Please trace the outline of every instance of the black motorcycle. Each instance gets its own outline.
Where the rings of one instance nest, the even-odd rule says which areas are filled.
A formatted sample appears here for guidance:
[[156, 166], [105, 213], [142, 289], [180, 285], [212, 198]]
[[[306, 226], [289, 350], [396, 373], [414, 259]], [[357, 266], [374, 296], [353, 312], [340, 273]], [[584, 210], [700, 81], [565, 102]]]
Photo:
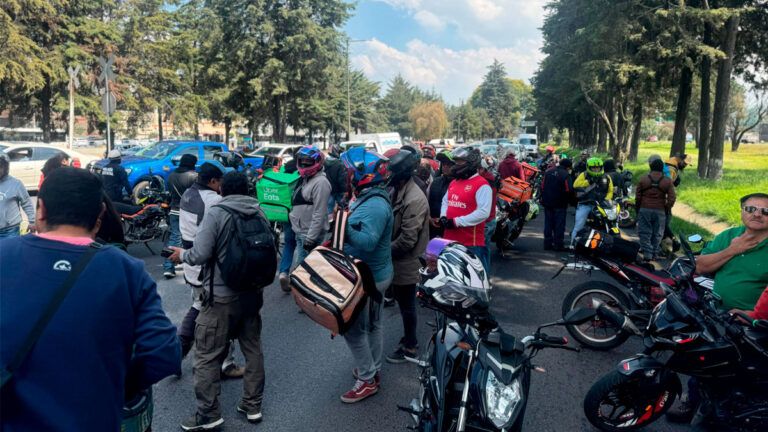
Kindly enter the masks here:
[[117, 202], [113, 203], [116, 210], [120, 214], [123, 224], [125, 240], [128, 245], [135, 243], [144, 244], [151, 253], [155, 254], [148, 243], [157, 239], [165, 241], [169, 232], [170, 198], [170, 193], [159, 188], [151, 188], [147, 187], [139, 191], [137, 196], [139, 205], [134, 205]]
[[420, 394], [406, 407], [398, 407], [410, 414], [414, 423], [412, 429], [423, 432], [504, 431], [521, 431], [530, 385], [531, 370], [537, 367], [530, 362], [542, 348], [556, 348], [576, 351], [580, 349], [568, 346], [566, 338], [549, 336], [540, 331], [545, 327], [585, 321], [592, 318], [593, 312], [582, 310], [576, 311], [560, 321], [540, 326], [534, 334], [519, 340], [501, 329], [488, 310], [488, 303], [473, 291], [451, 285], [435, 289], [420, 286], [417, 294], [423, 307], [435, 310], [437, 316], [435, 329], [424, 357], [419, 360], [410, 360], [420, 367]]
[[[720, 300], [716, 294], [694, 283], [692, 269], [676, 291], [663, 284], [668, 297], [654, 308], [650, 321], [643, 335], [645, 348], [642, 353], [620, 362], [616, 370], [604, 376], [591, 387], [584, 400], [584, 409], [587, 420], [602, 431], [632, 430], [647, 426], [666, 412], [681, 391], [680, 374], [695, 378], [699, 384], [701, 398], [698, 413], [717, 430], [768, 431], [768, 325], [767, 320], [744, 321], [736, 314], [723, 313], [716, 308]], [[626, 318], [600, 305], [597, 312], [618, 326], [626, 325]], [[686, 242], [681, 242], [690, 260], [695, 258]]]
[[492, 239], [500, 253], [510, 249], [513, 243], [520, 235], [526, 222], [531, 208], [529, 202], [527, 201], [521, 203], [517, 201], [509, 202], [498, 197], [497, 202], [496, 227]]

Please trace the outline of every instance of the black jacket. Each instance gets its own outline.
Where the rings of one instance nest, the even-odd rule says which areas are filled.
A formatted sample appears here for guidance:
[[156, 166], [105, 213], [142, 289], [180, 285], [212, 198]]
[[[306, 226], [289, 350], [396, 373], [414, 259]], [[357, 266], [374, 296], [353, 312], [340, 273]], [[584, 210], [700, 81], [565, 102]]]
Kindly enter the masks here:
[[168, 181], [168, 188], [171, 198], [171, 210], [177, 210], [180, 208], [180, 203], [181, 197], [184, 193], [197, 179], [197, 172], [192, 168], [180, 167], [169, 174]]
[[124, 194], [129, 195], [133, 192], [128, 181], [128, 176], [126, 170], [121, 166], [120, 161], [111, 161], [101, 169], [101, 177], [104, 191], [113, 202], [122, 202]]
[[448, 187], [452, 179], [449, 177], [442, 175], [433, 180], [429, 188], [428, 195], [428, 200], [430, 211], [430, 217], [439, 219], [442, 205], [442, 200], [446, 193], [447, 193]]
[[340, 159], [328, 157], [324, 163], [324, 168], [327, 176], [332, 188], [331, 193], [336, 194], [345, 193], [347, 188], [347, 171]]
[[541, 185], [541, 197], [540, 201], [543, 206], [557, 208], [566, 208], [573, 199], [573, 187], [571, 178], [567, 170], [561, 167], [557, 167], [552, 169], [547, 170], [544, 174]]

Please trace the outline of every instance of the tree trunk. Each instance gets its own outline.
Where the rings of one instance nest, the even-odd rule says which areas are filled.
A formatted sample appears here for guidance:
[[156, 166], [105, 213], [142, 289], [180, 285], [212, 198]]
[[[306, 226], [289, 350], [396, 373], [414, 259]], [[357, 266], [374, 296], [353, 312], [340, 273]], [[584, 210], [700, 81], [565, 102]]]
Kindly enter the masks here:
[[[697, 143], [698, 151], [698, 174], [700, 178], [706, 178], [708, 170], [709, 148], [711, 113], [711, 61], [709, 57], [705, 56], [701, 60], [700, 69], [701, 82], [699, 131]], [[704, 34], [704, 43], [708, 45], [712, 43], [712, 25], [706, 24]]]
[[707, 178], [716, 180], [722, 177], [723, 156], [726, 127], [728, 112], [728, 106], [734, 53], [740, 18], [737, 14], [727, 20], [723, 36], [723, 43], [721, 49], [727, 56], [720, 61], [716, 86], [716, 93], [713, 114], [713, 120]]
[[46, 78], [45, 84], [40, 93], [41, 115], [41, 127], [43, 135], [43, 142], [47, 143], [51, 143], [52, 125], [51, 121], [52, 113], [51, 103], [52, 101], [52, 90], [50, 78]]
[[733, 152], [737, 152], [744, 134], [746, 133], [742, 132], [741, 133], [735, 134], [731, 137], [731, 151]]
[[641, 132], [641, 126], [643, 118], [643, 109], [642, 102], [638, 99], [636, 102], [633, 113], [633, 130], [628, 157], [630, 161], [636, 162], [638, 156], [639, 144]]
[[686, 129], [687, 117], [691, 98], [693, 77], [693, 70], [686, 66], [682, 71], [678, 93], [674, 132], [671, 146], [670, 155], [681, 154], [685, 153], [687, 131]]
[[598, 149], [602, 148], [606, 148], [607, 138], [607, 131], [606, 127], [604, 123], [598, 119], [598, 134], [597, 147]]
[[284, 143], [284, 138], [281, 133], [283, 129], [282, 126], [281, 100], [280, 100], [279, 96], [274, 96], [272, 110], [273, 108], [273, 122], [272, 126], [273, 130], [273, 138], [274, 142], [279, 143]]
[[163, 114], [162, 107], [158, 107], [158, 141], [162, 141], [163, 139]]
[[231, 118], [227, 117], [226, 117], [224, 121], [225, 131], [224, 143], [228, 149], [231, 149], [230, 141], [229, 137], [231, 130], [231, 122], [232, 124]]

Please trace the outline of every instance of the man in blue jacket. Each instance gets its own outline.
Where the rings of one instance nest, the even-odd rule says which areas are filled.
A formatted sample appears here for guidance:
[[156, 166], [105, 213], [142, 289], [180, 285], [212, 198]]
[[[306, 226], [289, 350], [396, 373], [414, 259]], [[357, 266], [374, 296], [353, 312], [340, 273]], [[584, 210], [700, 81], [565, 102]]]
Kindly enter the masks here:
[[[155, 283], [147, 273], [142, 262], [113, 247], [103, 247], [96, 253], [77, 279], [29, 352], [2, 391], [0, 431], [119, 431], [125, 399], [166, 377], [180, 372], [181, 354], [175, 328], [164, 313]], [[38, 195], [37, 226], [39, 234], [0, 240], [0, 274], [2, 281], [0, 292], [0, 361], [5, 369], [15, 356], [59, 288], [93, 241], [99, 229], [104, 211], [101, 182], [96, 176], [82, 169], [62, 167], [49, 174]]]

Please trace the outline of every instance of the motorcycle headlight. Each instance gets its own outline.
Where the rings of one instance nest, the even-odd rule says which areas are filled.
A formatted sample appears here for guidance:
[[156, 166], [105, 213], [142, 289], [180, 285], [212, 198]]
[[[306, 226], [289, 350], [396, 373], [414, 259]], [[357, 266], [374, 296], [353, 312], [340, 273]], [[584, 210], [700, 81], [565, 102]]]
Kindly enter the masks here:
[[516, 408], [523, 397], [522, 387], [520, 383], [520, 377], [515, 378], [509, 385], [505, 385], [497, 379], [496, 375], [489, 370], [485, 388], [486, 404], [486, 410], [488, 417], [494, 424], [498, 428], [502, 428], [511, 420]]
[[606, 216], [609, 220], [616, 220], [616, 219], [618, 215], [618, 208], [616, 207], [611, 207], [613, 208], [608, 208], [604, 209]]

